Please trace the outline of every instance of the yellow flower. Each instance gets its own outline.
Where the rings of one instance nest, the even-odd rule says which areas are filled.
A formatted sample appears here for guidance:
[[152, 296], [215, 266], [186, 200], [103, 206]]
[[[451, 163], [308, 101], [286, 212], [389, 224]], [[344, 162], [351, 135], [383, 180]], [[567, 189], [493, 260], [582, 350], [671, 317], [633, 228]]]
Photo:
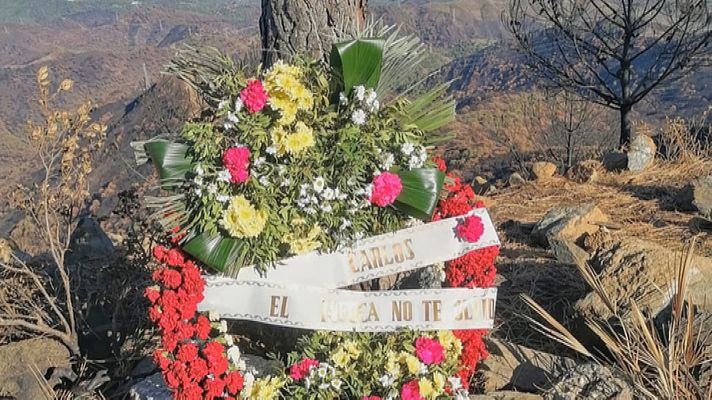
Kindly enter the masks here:
[[296, 115], [299, 110], [307, 110], [313, 107], [313, 95], [304, 85], [300, 80], [303, 72], [299, 67], [288, 65], [279, 60], [265, 75], [265, 85], [270, 97], [269, 103], [272, 109], [280, 112], [281, 116], [277, 123], [280, 125], [288, 125], [294, 122]]
[[[317, 249], [321, 246], [321, 242], [316, 239], [321, 235], [322, 231], [320, 227], [315, 225], [315, 226], [311, 228], [306, 237], [299, 238], [293, 233], [287, 234], [285, 237], [284, 242], [288, 244], [290, 248], [290, 252], [296, 255], [304, 254]], [[293, 220], [291, 225], [296, 226], [303, 224], [304, 220]]]
[[439, 372], [435, 372], [433, 375], [434, 390], [435, 390], [438, 395], [444, 391], [445, 383], [445, 376]]
[[357, 342], [350, 340], [344, 343], [344, 348], [348, 353], [351, 358], [355, 360], [356, 359], [360, 356], [361, 352], [361, 351], [358, 346]]
[[432, 382], [426, 378], [421, 378], [418, 382], [419, 392], [422, 397], [434, 399], [438, 393], [434, 389]]
[[276, 398], [279, 393], [279, 390], [282, 384], [278, 378], [274, 377], [270, 378], [264, 378], [255, 380], [252, 387], [250, 391], [250, 397], [256, 399], [266, 400], [270, 400]]
[[386, 372], [396, 378], [400, 377], [401, 373], [399, 364], [398, 363], [398, 356], [393, 350], [389, 350], [387, 354], [387, 360], [385, 366]]
[[421, 364], [417, 357], [411, 354], [406, 353], [402, 353], [401, 357], [402, 361], [406, 364], [409, 373], [414, 374], [420, 372], [421, 368]]
[[437, 336], [439, 341], [446, 351], [454, 353], [455, 356], [459, 356], [461, 352], [462, 348], [461, 342], [451, 331], [447, 330], [443, 330], [438, 332]]
[[342, 368], [346, 367], [349, 363], [350, 361], [350, 357], [348, 353], [342, 349], [338, 349], [335, 353], [332, 354], [331, 359], [337, 367]]
[[241, 238], [258, 236], [262, 231], [266, 224], [267, 217], [265, 212], [261, 210], [257, 210], [244, 196], [240, 195], [232, 198], [228, 207], [223, 213], [221, 224], [229, 233], [233, 237]]

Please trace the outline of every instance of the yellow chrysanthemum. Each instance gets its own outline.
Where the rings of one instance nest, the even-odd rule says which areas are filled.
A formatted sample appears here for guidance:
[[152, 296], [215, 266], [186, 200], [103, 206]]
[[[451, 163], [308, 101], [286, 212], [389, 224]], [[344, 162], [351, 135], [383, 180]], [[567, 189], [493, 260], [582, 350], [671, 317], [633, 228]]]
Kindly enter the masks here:
[[420, 372], [421, 364], [417, 357], [413, 355], [405, 352], [401, 354], [401, 360], [405, 363], [409, 373], [414, 374]]
[[[309, 231], [305, 237], [297, 237], [297, 235], [293, 233], [287, 234], [285, 237], [284, 242], [288, 244], [290, 249], [290, 252], [296, 255], [304, 254], [315, 250], [321, 247], [321, 242], [316, 239], [323, 233], [319, 226], [314, 226]], [[292, 221], [293, 226], [300, 225], [300, 223], [296, 220]]]
[[338, 349], [335, 353], [332, 354], [331, 359], [334, 364], [339, 368], [343, 368], [347, 366], [349, 363], [351, 359], [348, 353], [342, 349]]
[[306, 110], [313, 107], [313, 95], [304, 85], [300, 80], [303, 73], [301, 68], [285, 64], [279, 60], [265, 75], [265, 86], [270, 98], [269, 103], [271, 108], [280, 112], [281, 116], [277, 123], [281, 125], [289, 125], [295, 121], [298, 110]]
[[420, 396], [430, 399], [434, 399], [438, 393], [434, 389], [432, 382], [426, 378], [421, 378], [418, 382]]
[[400, 377], [401, 373], [399, 364], [398, 363], [398, 356], [393, 350], [389, 350], [387, 354], [387, 360], [385, 366], [386, 372], [392, 376], [396, 378]]
[[444, 390], [446, 381], [445, 377], [442, 373], [436, 372], [433, 375], [433, 381], [434, 389], [437, 394], [441, 394]]
[[263, 399], [268, 400], [275, 399], [279, 393], [279, 390], [282, 384], [278, 378], [273, 377], [271, 378], [264, 378], [255, 380], [250, 391], [250, 398], [259, 399]]
[[361, 353], [361, 349], [359, 348], [358, 343], [352, 340], [348, 341], [344, 343], [344, 348], [351, 358], [355, 360], [359, 357]]
[[287, 136], [285, 142], [285, 147], [287, 152], [294, 155], [298, 154], [311, 147], [314, 146], [315, 141], [312, 133], [308, 132], [297, 132]]
[[267, 217], [265, 211], [257, 210], [244, 196], [240, 195], [232, 198], [228, 207], [223, 213], [221, 224], [229, 233], [232, 236], [237, 238], [254, 237], [258, 236], [264, 228], [266, 223]]
[[462, 350], [462, 346], [461, 341], [450, 331], [448, 330], [438, 331], [438, 339], [441, 344], [446, 351], [452, 353], [455, 357], [459, 356]]

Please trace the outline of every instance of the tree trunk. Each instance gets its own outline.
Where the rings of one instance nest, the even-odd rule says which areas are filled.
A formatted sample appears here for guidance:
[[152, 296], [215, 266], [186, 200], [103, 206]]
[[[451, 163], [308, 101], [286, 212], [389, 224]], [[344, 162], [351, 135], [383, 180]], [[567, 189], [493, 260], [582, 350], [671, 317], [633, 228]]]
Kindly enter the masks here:
[[270, 67], [275, 60], [282, 58], [287, 58], [297, 53], [309, 55], [319, 60], [327, 59], [333, 42], [337, 33], [353, 33], [360, 27], [364, 25], [368, 0], [262, 0], [262, 13], [260, 19], [260, 28], [262, 40], [262, 63], [265, 68]]
[[632, 123], [630, 115], [631, 114], [632, 106], [623, 104], [620, 108], [620, 147], [623, 148], [627, 146], [630, 142], [632, 134]]

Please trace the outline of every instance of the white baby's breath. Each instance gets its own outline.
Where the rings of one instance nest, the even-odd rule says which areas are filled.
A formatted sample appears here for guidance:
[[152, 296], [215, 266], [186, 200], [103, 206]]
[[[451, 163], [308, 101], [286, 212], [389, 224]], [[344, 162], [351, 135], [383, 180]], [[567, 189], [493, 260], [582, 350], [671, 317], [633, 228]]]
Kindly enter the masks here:
[[361, 109], [358, 109], [354, 110], [351, 117], [351, 121], [356, 125], [360, 126], [365, 124], [366, 122], [366, 113]]

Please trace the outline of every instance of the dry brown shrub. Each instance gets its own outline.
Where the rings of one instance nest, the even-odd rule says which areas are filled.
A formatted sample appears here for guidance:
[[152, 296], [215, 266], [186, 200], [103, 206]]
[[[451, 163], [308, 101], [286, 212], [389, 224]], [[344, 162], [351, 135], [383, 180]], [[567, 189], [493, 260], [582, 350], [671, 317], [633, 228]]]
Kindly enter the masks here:
[[708, 122], [712, 113], [712, 105], [703, 114], [698, 117], [687, 120], [678, 117], [672, 118], [667, 118], [659, 130], [658, 137], [660, 143], [660, 147], [659, 151], [664, 159], [673, 161], [686, 162], [704, 159], [709, 159], [712, 154], [712, 147], [709, 141], [712, 134], [712, 127]]

